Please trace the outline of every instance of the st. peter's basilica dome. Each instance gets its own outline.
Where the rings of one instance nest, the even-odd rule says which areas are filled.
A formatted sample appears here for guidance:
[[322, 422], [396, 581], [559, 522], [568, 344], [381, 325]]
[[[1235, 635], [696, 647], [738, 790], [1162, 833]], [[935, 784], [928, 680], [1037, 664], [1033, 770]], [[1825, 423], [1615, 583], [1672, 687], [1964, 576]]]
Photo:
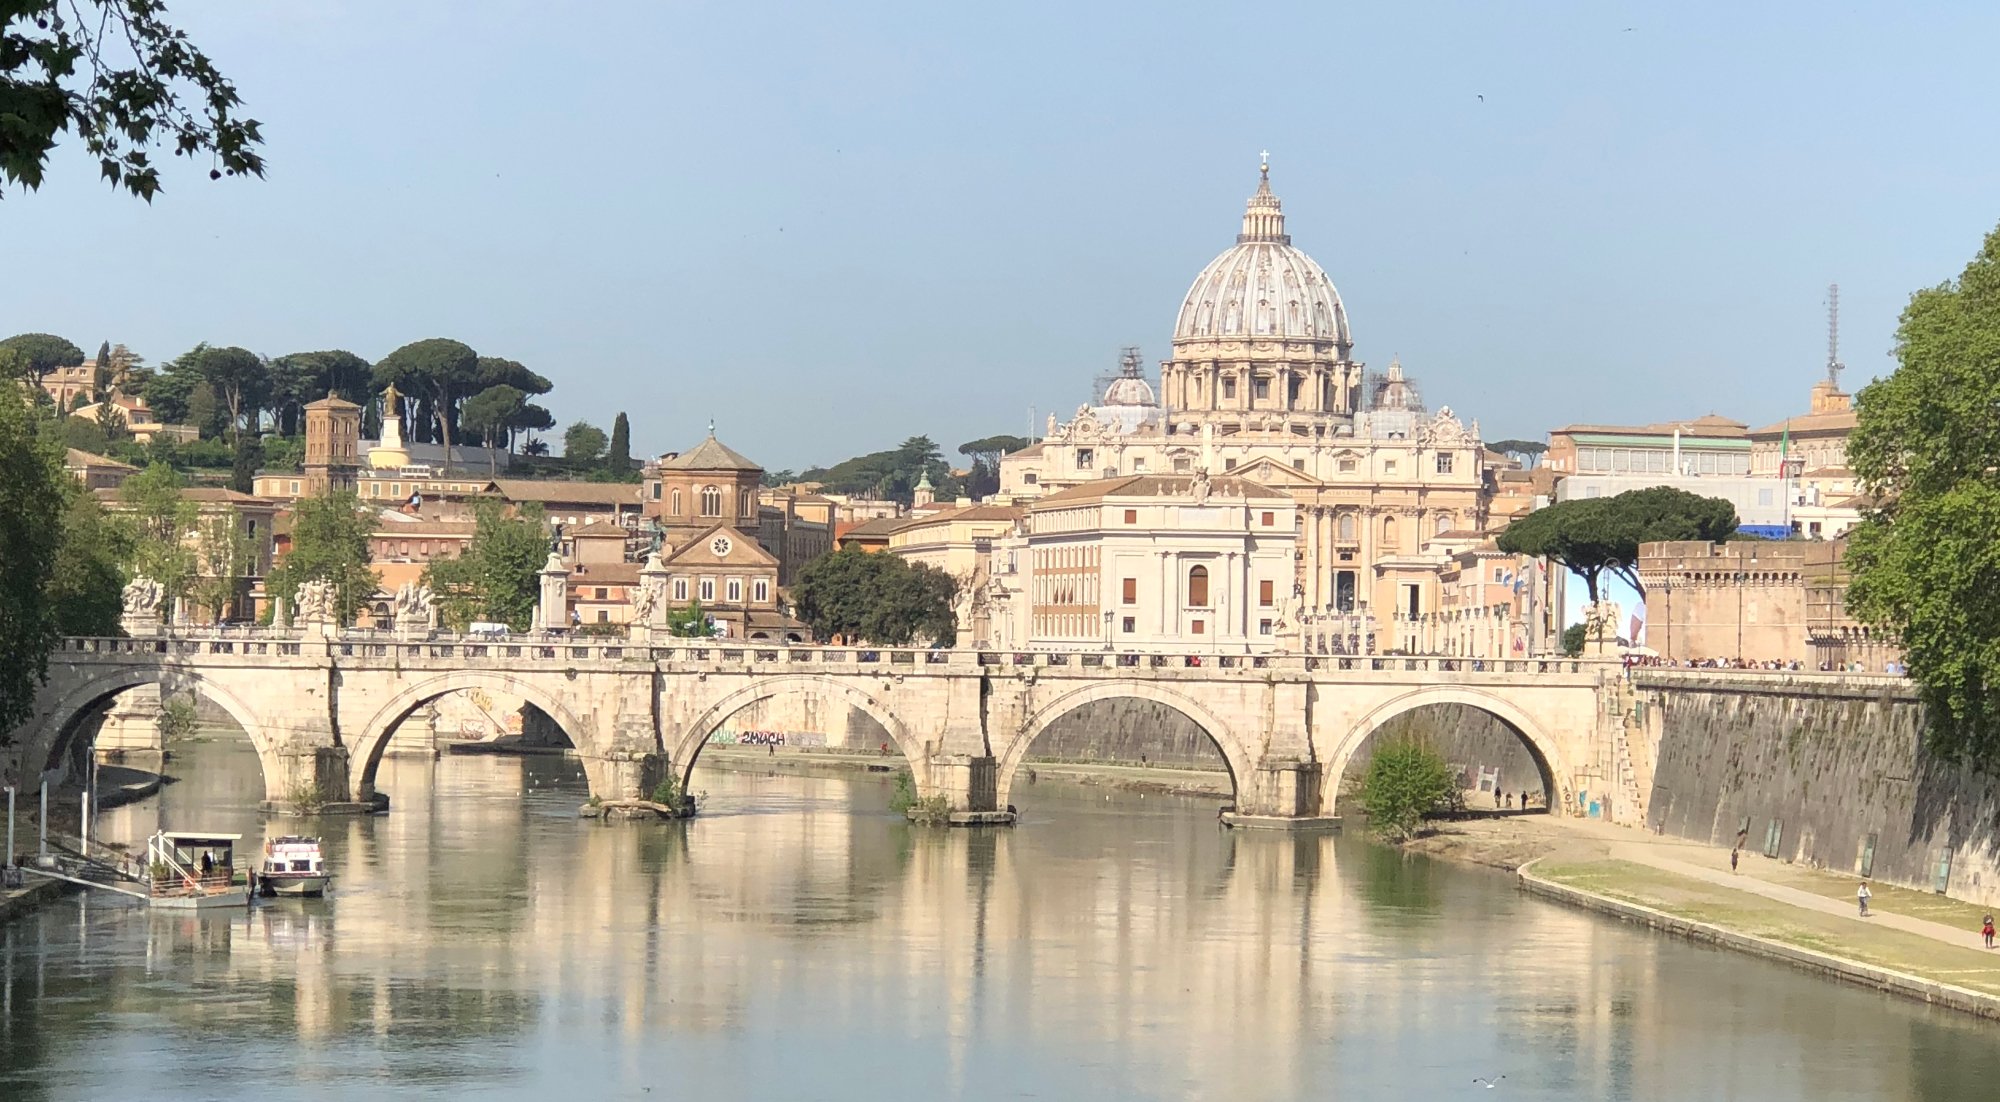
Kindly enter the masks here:
[[1313, 259], [1290, 244], [1280, 200], [1271, 192], [1266, 164], [1256, 193], [1248, 202], [1237, 243], [1210, 262], [1193, 283], [1178, 316], [1173, 339], [1298, 339], [1334, 342], [1344, 355], [1352, 343], [1342, 301], [1327, 275]]

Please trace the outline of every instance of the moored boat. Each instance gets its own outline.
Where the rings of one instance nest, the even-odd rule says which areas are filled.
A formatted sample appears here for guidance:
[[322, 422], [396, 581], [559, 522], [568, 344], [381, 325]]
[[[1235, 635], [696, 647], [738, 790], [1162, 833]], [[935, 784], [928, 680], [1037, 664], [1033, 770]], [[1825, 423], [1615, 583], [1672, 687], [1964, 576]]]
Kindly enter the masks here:
[[315, 838], [296, 836], [284, 836], [266, 842], [263, 863], [257, 874], [257, 883], [261, 895], [316, 897], [323, 896], [332, 878], [326, 870], [319, 840]]
[[247, 878], [239, 881], [233, 858], [233, 848], [241, 835], [160, 831], [148, 843], [148, 879], [150, 904], [155, 907], [197, 910], [248, 906], [249, 896]]

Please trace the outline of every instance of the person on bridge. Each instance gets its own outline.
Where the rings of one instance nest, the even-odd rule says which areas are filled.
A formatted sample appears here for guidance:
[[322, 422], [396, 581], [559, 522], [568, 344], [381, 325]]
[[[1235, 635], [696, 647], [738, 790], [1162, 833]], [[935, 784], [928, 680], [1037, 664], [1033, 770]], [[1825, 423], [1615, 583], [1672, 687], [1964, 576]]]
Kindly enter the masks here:
[[1857, 896], [1860, 917], [1869, 917], [1869, 899], [1873, 896], [1867, 884], [1864, 880], [1859, 886]]
[[1992, 914], [1986, 914], [1983, 919], [1982, 936], [1985, 947], [1992, 950], [1995, 946], [1995, 929], [1994, 920]]

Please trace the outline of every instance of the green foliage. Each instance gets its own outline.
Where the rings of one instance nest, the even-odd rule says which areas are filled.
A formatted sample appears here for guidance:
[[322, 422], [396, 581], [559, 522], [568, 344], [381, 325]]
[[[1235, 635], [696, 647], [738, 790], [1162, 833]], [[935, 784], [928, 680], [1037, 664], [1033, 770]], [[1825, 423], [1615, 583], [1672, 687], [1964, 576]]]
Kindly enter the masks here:
[[892, 791], [889, 807], [893, 812], [906, 812], [917, 805], [918, 799], [914, 777], [910, 770], [905, 769], [895, 772], [892, 784]]
[[1424, 815], [1450, 803], [1458, 788], [1458, 779], [1444, 760], [1430, 748], [1411, 741], [1395, 741], [1379, 746], [1372, 756], [1361, 787], [1361, 798], [1372, 830], [1388, 841], [1401, 842], [1414, 837]]
[[279, 433], [285, 436], [296, 436], [302, 432], [301, 416], [303, 406], [331, 394], [367, 407], [372, 405], [375, 396], [372, 390], [372, 366], [356, 354], [342, 349], [288, 354], [270, 360], [271, 390], [269, 401]]
[[190, 697], [184, 694], [163, 694], [158, 721], [159, 731], [163, 742], [169, 743], [190, 738], [197, 732], [199, 724], [196, 705]]
[[714, 637], [715, 631], [699, 602], [692, 602], [684, 608], [672, 608], [668, 610], [665, 623], [669, 634], [676, 637], [693, 638]]
[[959, 453], [974, 461], [983, 460], [990, 464], [996, 463], [1001, 456], [1028, 447], [1031, 442], [1024, 437], [1002, 434], [967, 442], [958, 446]]
[[2000, 537], [2000, 421], [1993, 413], [2000, 400], [2000, 230], [1995, 230], [1956, 280], [1918, 291], [1904, 310], [1897, 333], [1898, 370], [1864, 388], [1856, 398], [1857, 424], [1848, 448], [1848, 462], [1878, 504], [1848, 536], [1847, 561], [1854, 573], [1846, 604], [1854, 614], [1896, 633], [1927, 709], [1929, 748], [1944, 760], [1968, 762], [1985, 770], [2000, 767]]
[[232, 512], [202, 517], [197, 524], [196, 549], [196, 572], [188, 588], [195, 606], [220, 621], [245, 590], [248, 577], [256, 561], [256, 549]]
[[55, 574], [63, 540], [60, 513], [71, 478], [63, 468], [60, 448], [50, 433], [38, 431], [37, 415], [15, 387], [0, 387], [0, 565], [0, 689], [0, 739], [27, 718], [60, 628], [46, 591], [51, 577]]
[[261, 441], [255, 436], [240, 434], [233, 449], [229, 488], [240, 493], [253, 493], [255, 486], [255, 475], [263, 464], [264, 452]]
[[[83, 351], [71, 341], [53, 334], [39, 333], [22, 333], [0, 341], [0, 373], [34, 383], [57, 368], [81, 365], [85, 359]], [[0, 163], [4, 163], [7, 141], [4, 130], [0, 130]], [[0, 104], [5, 104], [4, 93], [8, 83], [5, 76], [0, 74]]]
[[1487, 450], [1512, 457], [1521, 461], [1524, 467], [1531, 469], [1535, 467], [1547, 449], [1547, 445], [1543, 442], [1519, 439], [1506, 439], [1486, 444]]
[[801, 473], [799, 479], [819, 482], [830, 492], [866, 495], [909, 503], [918, 482], [927, 475], [939, 499], [958, 497], [963, 488], [942, 459], [937, 445], [927, 437], [917, 436], [908, 439], [896, 448], [852, 458], [830, 468], [814, 468]]
[[175, 155], [212, 161], [209, 177], [264, 174], [259, 123], [235, 115], [241, 102], [234, 87], [184, 33], [166, 22], [164, 6], [156, 0], [23, 0], [0, 7], [0, 139], [0, 179], [32, 190], [40, 187], [49, 153], [62, 133], [74, 133], [98, 161], [102, 178], [149, 202], [161, 185], [149, 151], [169, 147]]
[[526, 394], [518, 388], [507, 384], [495, 384], [466, 400], [461, 413], [461, 420], [466, 428], [479, 432], [489, 448], [489, 474], [497, 477], [497, 455], [501, 440], [515, 418], [519, 416], [526, 403]]
[[186, 484], [170, 466], [157, 462], [127, 479], [118, 490], [124, 508], [121, 519], [130, 527], [130, 571], [159, 583], [163, 591], [163, 611], [170, 611], [174, 600], [187, 595], [197, 564], [192, 539], [198, 516], [198, 507], [181, 496]]
[[649, 799], [654, 803], [677, 809], [680, 805], [680, 787], [676, 777], [670, 769], [651, 792]]
[[1608, 571], [1623, 578], [1643, 596], [1645, 592], [1637, 573], [1638, 547], [1645, 542], [1678, 540], [1725, 541], [1734, 535], [1737, 523], [1733, 505], [1722, 499], [1708, 498], [1669, 487], [1653, 487], [1602, 498], [1577, 499], [1549, 505], [1513, 522], [1498, 536], [1497, 548], [1504, 553], [1530, 555], [1552, 560], [1583, 577], [1591, 603], [1601, 600], [1601, 578]]
[[123, 609], [122, 589], [127, 579], [121, 564], [129, 560], [131, 552], [131, 532], [108, 515], [93, 494], [71, 478], [65, 489], [61, 551], [46, 588], [48, 605], [60, 634], [71, 636], [118, 636]]
[[865, 640], [888, 646], [904, 646], [920, 640], [949, 645], [956, 640], [956, 621], [953, 607], [957, 586], [948, 574], [927, 565], [910, 563], [900, 557], [848, 548], [821, 556], [804, 567], [793, 589], [800, 616], [821, 640], [838, 636], [851, 641]]
[[606, 466], [615, 473], [624, 474], [631, 469], [630, 436], [629, 420], [625, 412], [621, 411], [615, 417], [606, 459]]
[[593, 462], [603, 455], [608, 445], [606, 433], [582, 420], [569, 425], [564, 434], [564, 457], [570, 461]]
[[509, 516], [497, 502], [479, 502], [475, 507], [475, 533], [460, 558], [432, 560], [422, 576], [438, 597], [441, 617], [452, 629], [461, 631], [473, 621], [500, 622], [519, 632], [530, 628], [539, 596], [539, 570], [547, 560], [549, 538], [539, 505], [525, 506], [517, 516]]
[[259, 426], [260, 412], [272, 395], [272, 373], [264, 358], [244, 348], [203, 346], [194, 353], [194, 367], [223, 410], [225, 430], [234, 442], [245, 429], [254, 432]]
[[1562, 631], [1560, 643], [1564, 656], [1575, 657], [1581, 655], [1587, 640], [1587, 627], [1584, 623], [1571, 624]]
[[439, 432], [439, 439], [446, 449], [448, 471], [459, 402], [462, 398], [481, 389], [480, 358], [468, 345], [446, 338], [430, 338], [407, 344], [393, 351], [376, 365], [372, 381], [376, 390], [384, 389], [392, 383], [407, 395], [422, 397]]
[[798, 473], [791, 469], [784, 469], [775, 471], [765, 471], [762, 475], [760, 481], [762, 486], [773, 488], [783, 487], [799, 481]]
[[350, 490], [301, 498], [294, 507], [291, 549], [272, 569], [266, 580], [266, 593], [294, 605], [299, 586], [310, 580], [325, 580], [334, 585], [339, 622], [346, 623], [373, 596], [381, 583], [370, 565], [370, 539], [376, 523], [375, 513]]

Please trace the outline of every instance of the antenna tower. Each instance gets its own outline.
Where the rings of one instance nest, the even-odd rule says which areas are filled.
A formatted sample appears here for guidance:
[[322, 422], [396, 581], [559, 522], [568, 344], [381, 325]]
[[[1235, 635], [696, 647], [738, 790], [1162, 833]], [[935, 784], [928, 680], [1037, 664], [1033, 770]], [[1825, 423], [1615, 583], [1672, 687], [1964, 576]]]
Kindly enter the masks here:
[[1839, 374], [1844, 368], [1844, 364], [1840, 361], [1838, 349], [1839, 338], [1838, 333], [1838, 283], [1829, 285], [1828, 305], [1829, 317], [1828, 323], [1829, 337], [1829, 347], [1827, 363], [1827, 380], [1837, 391]]

